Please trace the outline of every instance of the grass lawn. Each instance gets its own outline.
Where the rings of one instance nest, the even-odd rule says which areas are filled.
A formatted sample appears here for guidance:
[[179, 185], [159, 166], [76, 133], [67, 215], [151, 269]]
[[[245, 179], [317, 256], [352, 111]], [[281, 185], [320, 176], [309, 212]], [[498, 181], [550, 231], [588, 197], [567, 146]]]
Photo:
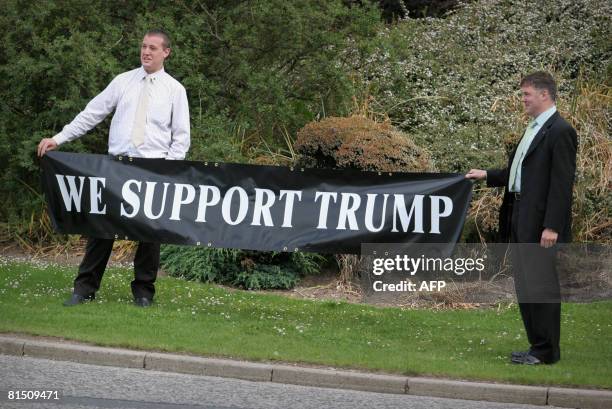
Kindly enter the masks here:
[[12, 332], [61, 337], [100, 345], [267, 361], [281, 361], [370, 370], [396, 374], [436, 376], [530, 384], [599, 387], [612, 389], [612, 301], [562, 305], [561, 362], [551, 366], [526, 367], [508, 363], [510, 350], [524, 350], [528, 346], [517, 306], [475, 310], [404, 310], [397, 308], [384, 308], [330, 301], [307, 301], [243, 291], [231, 291], [211, 285], [188, 282], [173, 278], [159, 278], [155, 305], [147, 310], [131, 305], [130, 283], [133, 272], [124, 268], [112, 268], [107, 271], [95, 302], [71, 308], [60, 305], [71, 293], [75, 268], [0, 261], [0, 332]]

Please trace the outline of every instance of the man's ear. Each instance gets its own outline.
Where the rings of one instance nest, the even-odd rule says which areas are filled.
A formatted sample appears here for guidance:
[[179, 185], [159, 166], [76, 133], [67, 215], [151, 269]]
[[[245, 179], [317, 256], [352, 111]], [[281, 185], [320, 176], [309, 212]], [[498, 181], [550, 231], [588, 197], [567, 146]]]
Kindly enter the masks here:
[[164, 58], [168, 58], [170, 56], [171, 52], [171, 48], [166, 48], [162, 51], [164, 51]]

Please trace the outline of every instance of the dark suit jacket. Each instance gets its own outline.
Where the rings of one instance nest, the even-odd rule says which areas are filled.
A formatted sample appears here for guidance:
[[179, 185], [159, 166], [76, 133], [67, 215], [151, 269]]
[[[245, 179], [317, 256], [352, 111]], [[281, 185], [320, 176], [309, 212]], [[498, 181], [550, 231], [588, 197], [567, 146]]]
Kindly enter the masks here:
[[521, 171], [521, 200], [514, 202], [508, 193], [509, 172], [516, 150], [516, 146], [510, 156], [507, 167], [503, 169], [487, 169], [487, 186], [496, 187], [505, 187], [503, 203], [500, 210], [499, 228], [502, 242], [509, 242], [512, 210], [512, 206], [519, 206], [518, 235], [517, 241], [525, 243], [539, 243], [544, 228], [551, 228], [559, 234], [557, 242], [562, 243], [571, 242], [571, 219], [572, 191], [576, 167], [577, 135], [572, 126], [556, 112], [545, 123], [534, 138], [523, 160]]

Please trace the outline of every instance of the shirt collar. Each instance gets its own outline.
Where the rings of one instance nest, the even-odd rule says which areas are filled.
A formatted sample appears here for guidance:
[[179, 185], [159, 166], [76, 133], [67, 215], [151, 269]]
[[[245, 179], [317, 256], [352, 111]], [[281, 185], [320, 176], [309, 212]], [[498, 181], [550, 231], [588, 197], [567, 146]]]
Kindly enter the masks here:
[[144, 67], [141, 66], [139, 70], [139, 74], [138, 78], [142, 79], [148, 76], [153, 80], [154, 80], [158, 78], [165, 73], [164, 67], [162, 65], [162, 68], [154, 73], [150, 74], [149, 74], [145, 71]]
[[555, 105], [552, 106], [552, 107], [545, 111], [540, 114], [534, 119], [535, 125], [540, 126], [542, 126], [556, 111], [557, 110]]

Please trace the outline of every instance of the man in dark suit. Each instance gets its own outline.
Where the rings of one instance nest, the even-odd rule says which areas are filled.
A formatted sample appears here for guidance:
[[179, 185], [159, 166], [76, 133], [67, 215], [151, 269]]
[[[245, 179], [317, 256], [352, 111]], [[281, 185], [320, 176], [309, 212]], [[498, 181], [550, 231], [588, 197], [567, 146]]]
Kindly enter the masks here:
[[518, 145], [511, 154], [506, 169], [470, 169], [465, 178], [476, 180], [486, 179], [489, 187], [505, 187], [503, 203], [500, 212], [499, 227], [502, 241], [512, 243], [515, 287], [521, 314], [530, 346], [529, 350], [512, 352], [511, 361], [518, 364], [551, 364], [560, 360], [560, 319], [561, 311], [559, 282], [555, 267], [557, 243], [571, 242], [571, 217], [572, 191], [576, 166], [577, 135], [573, 127], [556, 112], [556, 84], [552, 76], [545, 72], [536, 72], [524, 77], [520, 83], [525, 111], [532, 119]]

